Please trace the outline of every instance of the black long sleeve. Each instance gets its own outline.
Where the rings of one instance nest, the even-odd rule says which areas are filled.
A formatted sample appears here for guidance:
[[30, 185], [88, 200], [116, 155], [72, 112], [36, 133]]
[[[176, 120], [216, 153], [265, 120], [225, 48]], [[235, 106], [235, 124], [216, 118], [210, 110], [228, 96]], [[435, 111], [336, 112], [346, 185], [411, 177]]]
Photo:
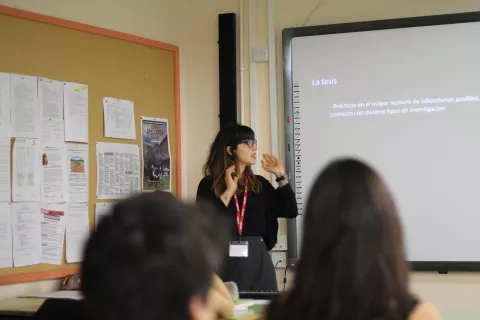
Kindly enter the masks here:
[[206, 177], [201, 180], [201, 181], [198, 186], [197, 190], [196, 201], [198, 202], [205, 201], [215, 205], [216, 208], [221, 211], [225, 211], [227, 209], [221, 199], [217, 197], [212, 189], [213, 185], [213, 181], [210, 177]]
[[262, 184], [265, 191], [269, 196], [269, 201], [270, 209], [274, 215], [278, 218], [295, 218], [298, 214], [298, 210], [296, 201], [295, 194], [290, 184], [286, 184], [285, 186], [274, 189], [270, 182], [263, 177], [259, 176], [262, 181]]
[[[262, 236], [269, 251], [276, 243], [278, 228], [278, 217], [294, 218], [298, 214], [295, 195], [291, 187], [287, 185], [281, 188], [274, 189], [270, 182], [261, 176], [257, 176], [262, 185], [261, 191], [257, 193], [249, 191], [245, 215], [243, 236]], [[236, 210], [235, 201], [232, 199], [226, 208], [224, 204], [215, 194], [213, 190], [213, 179], [205, 176], [199, 184], [197, 191], [197, 201], [207, 201], [213, 204], [227, 215], [232, 234], [238, 235], [236, 220]], [[240, 207], [243, 200], [243, 193], [238, 196]]]

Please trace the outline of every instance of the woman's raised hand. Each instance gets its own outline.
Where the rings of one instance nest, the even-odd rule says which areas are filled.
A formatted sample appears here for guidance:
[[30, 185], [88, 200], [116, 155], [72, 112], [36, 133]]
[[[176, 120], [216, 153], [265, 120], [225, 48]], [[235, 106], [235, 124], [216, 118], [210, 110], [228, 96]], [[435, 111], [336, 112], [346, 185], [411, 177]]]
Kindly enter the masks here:
[[285, 174], [285, 170], [283, 166], [278, 159], [274, 156], [270, 154], [264, 154], [263, 156], [263, 160], [261, 161], [263, 169], [266, 171], [275, 175], [278, 177]]
[[[238, 178], [236, 175], [236, 169], [235, 165], [230, 166], [232, 167], [227, 168], [225, 175], [226, 190], [229, 194], [233, 195], [237, 192], [238, 186]], [[232, 174], [234, 174], [233, 178]]]

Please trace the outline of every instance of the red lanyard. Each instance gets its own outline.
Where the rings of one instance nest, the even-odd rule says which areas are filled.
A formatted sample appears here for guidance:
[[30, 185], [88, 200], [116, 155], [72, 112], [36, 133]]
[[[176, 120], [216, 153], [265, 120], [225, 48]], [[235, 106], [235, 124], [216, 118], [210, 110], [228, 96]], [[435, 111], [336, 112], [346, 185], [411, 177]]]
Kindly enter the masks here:
[[242, 206], [242, 210], [240, 211], [238, 198], [236, 194], [234, 196], [236, 207], [237, 212], [236, 216], [236, 220], [239, 234], [241, 236], [243, 232], [243, 227], [245, 212], [247, 202], [248, 194], [248, 181], [246, 181], [245, 186], [244, 196]]

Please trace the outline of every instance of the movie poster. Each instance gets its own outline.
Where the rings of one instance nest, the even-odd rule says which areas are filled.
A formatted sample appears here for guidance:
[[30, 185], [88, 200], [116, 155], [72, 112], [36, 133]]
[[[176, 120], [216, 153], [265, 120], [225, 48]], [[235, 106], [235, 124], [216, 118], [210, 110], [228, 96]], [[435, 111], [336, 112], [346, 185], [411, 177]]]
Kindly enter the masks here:
[[142, 176], [143, 191], [148, 192], [158, 190], [167, 191], [171, 191], [171, 157], [168, 132], [168, 119], [164, 119], [148, 117], [141, 117], [142, 145], [142, 161], [143, 165]]

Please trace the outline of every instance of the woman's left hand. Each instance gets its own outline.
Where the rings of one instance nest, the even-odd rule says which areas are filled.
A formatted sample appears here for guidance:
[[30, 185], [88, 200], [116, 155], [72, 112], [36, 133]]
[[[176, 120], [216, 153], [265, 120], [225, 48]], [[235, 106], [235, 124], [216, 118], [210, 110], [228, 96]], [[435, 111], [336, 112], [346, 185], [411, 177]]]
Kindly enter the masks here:
[[261, 160], [262, 166], [264, 170], [277, 176], [278, 177], [285, 174], [285, 170], [284, 167], [276, 157], [270, 154], [264, 154], [263, 156], [263, 160]]

